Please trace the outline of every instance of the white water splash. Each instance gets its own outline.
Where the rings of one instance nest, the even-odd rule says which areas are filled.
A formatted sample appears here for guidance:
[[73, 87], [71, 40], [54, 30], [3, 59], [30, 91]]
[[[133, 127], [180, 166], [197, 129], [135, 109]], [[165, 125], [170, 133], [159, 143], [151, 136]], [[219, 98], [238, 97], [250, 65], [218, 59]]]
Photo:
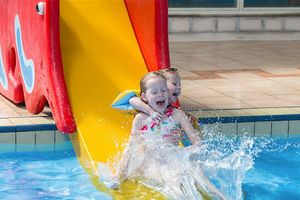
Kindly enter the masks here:
[[[236, 137], [228, 138], [221, 135], [212, 134], [207, 135], [201, 146], [192, 146], [184, 148], [165, 143], [161, 138], [151, 133], [144, 135], [143, 140], [132, 140], [123, 157], [127, 166], [125, 172], [126, 178], [142, 180], [146, 185], [153, 187], [162, 192], [171, 199], [203, 199], [201, 192], [213, 196], [209, 192], [203, 176], [205, 175], [226, 197], [226, 199], [233, 200], [243, 199], [242, 185], [246, 172], [251, 169], [254, 163], [254, 157], [271, 141], [267, 140], [261, 140], [259, 145], [254, 145], [254, 138], [246, 137]], [[99, 163], [99, 171], [101, 175], [100, 181], [105, 182], [107, 186], [115, 184], [116, 181], [113, 175], [120, 171], [120, 159], [113, 164], [103, 163]], [[113, 171], [110, 167], [113, 166]]]

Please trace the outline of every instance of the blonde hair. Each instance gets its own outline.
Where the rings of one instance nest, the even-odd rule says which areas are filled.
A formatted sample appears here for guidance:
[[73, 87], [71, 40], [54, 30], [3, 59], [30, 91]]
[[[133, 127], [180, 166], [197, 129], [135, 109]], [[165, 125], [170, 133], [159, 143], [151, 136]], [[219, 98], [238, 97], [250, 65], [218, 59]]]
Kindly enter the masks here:
[[158, 72], [161, 74], [167, 79], [171, 76], [176, 76], [180, 77], [178, 73], [178, 72], [177, 68], [171, 67], [169, 68], [163, 69]]
[[140, 94], [145, 93], [146, 93], [147, 88], [146, 85], [149, 80], [155, 78], [161, 78], [165, 80], [167, 79], [160, 73], [155, 71], [154, 72], [150, 72], [144, 75], [141, 80], [140, 83]]

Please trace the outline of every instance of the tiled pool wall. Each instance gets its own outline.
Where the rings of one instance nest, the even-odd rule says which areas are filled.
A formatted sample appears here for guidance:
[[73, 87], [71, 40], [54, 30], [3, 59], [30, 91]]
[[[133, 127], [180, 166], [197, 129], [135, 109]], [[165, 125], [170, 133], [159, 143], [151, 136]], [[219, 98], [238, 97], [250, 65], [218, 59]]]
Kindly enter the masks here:
[[[73, 147], [71, 146], [69, 136], [60, 132], [56, 130], [42, 130], [34, 129], [35, 127], [31, 127], [31, 130], [21, 129], [25, 127], [11, 127], [16, 128], [14, 132], [11, 128], [9, 132], [7, 127], [0, 127], [0, 153], [15, 152], [32, 152], [36, 151], [41, 152], [52, 152], [66, 150], [68, 150]], [[27, 129], [30, 127], [26, 127]]]
[[241, 122], [236, 121], [232, 122], [222, 122], [218, 121], [213, 123], [208, 123], [200, 120], [200, 128], [202, 132], [207, 133], [220, 133], [224, 135], [233, 136], [245, 136], [243, 135], [252, 136], [261, 136], [282, 137], [300, 137], [300, 120], [294, 120], [272, 121], [263, 121]]
[[188, 113], [193, 116], [197, 118], [200, 125], [201, 130], [205, 133], [220, 133], [224, 135], [235, 136], [260, 136], [283, 137], [300, 137], [300, 120], [299, 107], [295, 108], [275, 108], [253, 109], [247, 109], [213, 110], [189, 111]]
[[[300, 137], [300, 115], [269, 115], [267, 116], [250, 116], [228, 117], [199, 117], [198, 120], [202, 133], [220, 133], [227, 136], [258, 136], [281, 137]], [[54, 123], [50, 124], [11, 125], [5, 124], [7, 125], [0, 124], [0, 153], [17, 152], [53, 152], [73, 149], [72, 147], [69, 136], [58, 131]]]
[[40, 116], [31, 116], [29, 117], [14, 117], [4, 118], [0, 119], [0, 153], [17, 152], [32, 152], [36, 151], [41, 152], [52, 152], [73, 149], [68, 135], [62, 133], [57, 130], [55, 123], [52, 117]]

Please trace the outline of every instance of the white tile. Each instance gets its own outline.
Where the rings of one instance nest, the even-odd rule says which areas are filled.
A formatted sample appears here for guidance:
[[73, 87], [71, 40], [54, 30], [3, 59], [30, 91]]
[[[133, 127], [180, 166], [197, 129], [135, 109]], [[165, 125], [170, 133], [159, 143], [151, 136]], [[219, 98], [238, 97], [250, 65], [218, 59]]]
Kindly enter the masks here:
[[255, 123], [253, 122], [242, 122], [238, 123], [238, 135], [243, 136], [254, 136], [254, 131]]
[[237, 135], [237, 123], [221, 123], [220, 126], [220, 132], [224, 135], [230, 136], [234, 136]]
[[281, 18], [277, 17], [275, 18], [265, 18], [264, 21], [265, 26], [264, 29], [266, 31], [281, 31], [283, 30], [283, 26]]
[[281, 136], [288, 136], [288, 130], [289, 122], [287, 121], [273, 121], [272, 124], [272, 137]]
[[293, 121], [289, 121], [289, 137], [299, 137], [300, 135], [300, 120], [291, 120]]
[[15, 132], [8, 132], [6, 133], [0, 133], [0, 144], [15, 144]]
[[15, 151], [15, 132], [9, 132], [5, 133], [0, 133], [0, 153], [13, 152]]
[[55, 131], [55, 143], [63, 143], [69, 141], [70, 141], [69, 135], [68, 134], [64, 134], [59, 131]]
[[234, 17], [230, 17], [224, 18], [226, 17], [222, 17], [218, 18], [218, 27], [217, 25], [218, 32], [235, 32], [236, 30], [236, 18]]
[[255, 136], [271, 136], [271, 122], [267, 121], [268, 122], [255, 122]]
[[215, 27], [216, 19], [214, 18], [204, 18], [196, 17], [192, 19], [192, 23], [191, 30], [193, 32], [215, 32]]
[[204, 134], [205, 135], [219, 134], [220, 132], [220, 125], [219, 123], [215, 123], [213, 124], [204, 124], [200, 125], [200, 128], [201, 130]]
[[179, 18], [173, 17], [169, 19], [169, 32], [174, 33], [180, 33], [189, 32], [190, 30], [190, 24], [191, 18], [186, 17], [184, 18]]
[[300, 31], [300, 17], [286, 17], [285, 20], [285, 30], [288, 31]]
[[49, 120], [45, 117], [29, 117], [31, 118], [26, 118], [33, 124], [51, 124], [50, 120]]
[[0, 126], [13, 126], [13, 124], [7, 119], [0, 119]]
[[19, 152], [30, 152], [35, 151], [35, 132], [33, 131], [29, 131], [31, 132], [17, 132], [16, 135], [16, 151]]
[[17, 126], [18, 125], [32, 125], [32, 122], [30, 121], [26, 118], [9, 118], [9, 120], [10, 120], [12, 124]]
[[16, 135], [16, 143], [19, 144], [35, 144], [35, 131], [29, 131], [27, 132], [17, 132]]
[[36, 134], [36, 144], [54, 144], [55, 138], [55, 131], [37, 131]]
[[258, 31], [258, 32], [262, 31], [262, 20], [259, 18], [248, 18], [242, 17], [241, 19], [240, 17], [239, 24], [239, 30], [242, 31]]

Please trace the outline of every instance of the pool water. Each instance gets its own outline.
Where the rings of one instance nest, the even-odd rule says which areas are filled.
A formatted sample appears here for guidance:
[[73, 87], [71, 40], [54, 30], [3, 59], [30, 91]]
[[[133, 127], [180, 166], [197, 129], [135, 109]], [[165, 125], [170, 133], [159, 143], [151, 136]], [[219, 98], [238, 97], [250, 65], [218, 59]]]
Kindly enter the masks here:
[[[73, 150], [63, 150], [65, 151], [45, 152], [9, 153], [4, 153], [0, 154], [0, 193], [1, 199], [25, 199], [23, 200], [42, 199], [48, 200], [57, 199], [86, 199], [90, 200], [95, 199], [113, 199], [110, 195], [95, 188], [89, 176], [80, 165]], [[256, 149], [262, 149], [254, 157], [254, 165], [246, 174], [242, 187], [245, 199], [250, 200], [286, 199], [291, 200], [296, 199], [300, 199], [300, 138], [282, 139], [275, 139], [266, 138], [262, 139], [255, 139], [254, 144]], [[143, 199], [147, 199], [147, 195], [143, 194]]]
[[245, 194], [247, 200], [286, 200], [284, 199], [292, 200], [296, 200], [300, 199], [300, 138], [291, 138], [289, 139], [279, 139], [273, 140], [259, 153], [255, 159], [255, 163], [254, 167], [247, 172], [245, 180], [243, 182], [243, 190]]
[[72, 200], [79, 199], [77, 200], [112, 199], [111, 197], [98, 191], [91, 183], [89, 175], [84, 171], [76, 157], [76, 156], [71, 146], [70, 150], [50, 152], [38, 152], [16, 153], [4, 153], [0, 154], [0, 195], [1, 199], [8, 199], [15, 200], [19, 199], [26, 200], [36, 200], [41, 199], [45, 200], [64, 199]]

